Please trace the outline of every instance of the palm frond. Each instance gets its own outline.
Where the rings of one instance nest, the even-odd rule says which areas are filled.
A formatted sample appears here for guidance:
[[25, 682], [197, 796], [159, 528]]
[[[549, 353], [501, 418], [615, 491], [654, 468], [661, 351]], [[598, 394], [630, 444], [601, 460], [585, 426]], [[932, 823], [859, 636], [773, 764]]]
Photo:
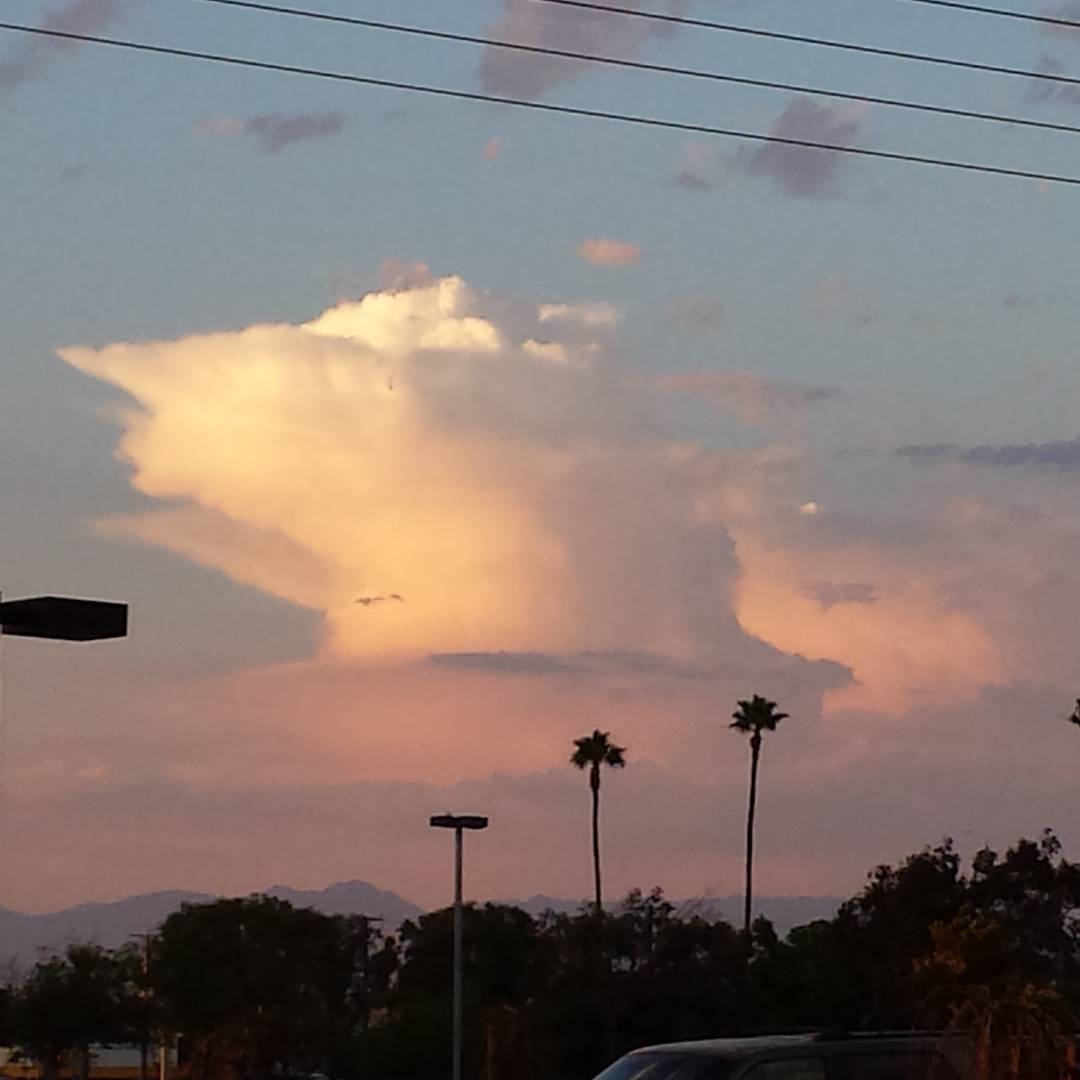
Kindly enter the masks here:
[[764, 731], [775, 731], [781, 721], [788, 718], [789, 714], [780, 711], [778, 704], [756, 694], [749, 700], [738, 700], [736, 709], [732, 715], [732, 723], [728, 726], [741, 733], [751, 733], [758, 734]]
[[581, 769], [606, 765], [613, 767], [624, 767], [626, 748], [617, 746], [611, 742], [610, 733], [595, 729], [592, 734], [574, 740], [574, 751], [570, 759], [570, 764]]

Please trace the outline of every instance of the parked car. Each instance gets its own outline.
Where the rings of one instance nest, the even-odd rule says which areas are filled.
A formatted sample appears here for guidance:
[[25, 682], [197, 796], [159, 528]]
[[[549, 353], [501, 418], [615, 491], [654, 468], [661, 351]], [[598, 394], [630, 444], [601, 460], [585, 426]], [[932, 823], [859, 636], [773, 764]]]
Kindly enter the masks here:
[[964, 1080], [970, 1068], [971, 1045], [962, 1038], [924, 1033], [893, 1033], [835, 1032], [717, 1039], [659, 1045], [640, 1049], [625, 1055], [597, 1076], [594, 1080]]

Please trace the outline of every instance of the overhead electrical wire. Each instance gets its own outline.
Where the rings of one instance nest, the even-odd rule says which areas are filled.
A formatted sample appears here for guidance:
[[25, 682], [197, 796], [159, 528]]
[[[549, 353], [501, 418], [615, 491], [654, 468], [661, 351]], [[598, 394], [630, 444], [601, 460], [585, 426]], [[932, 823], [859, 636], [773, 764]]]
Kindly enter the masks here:
[[870, 148], [840, 145], [655, 117], [522, 99], [490, 94], [258, 60], [215, 53], [0, 21], [0, 31], [110, 47], [151, 55], [190, 59], [255, 70], [292, 74], [350, 84], [404, 91], [449, 99], [500, 105], [531, 111], [604, 120], [649, 128], [731, 138], [737, 140], [832, 152], [853, 157], [916, 164], [960, 171], [1076, 186], [1080, 186], [1080, 176], [1052, 173]]
[[995, 16], [1003, 18], [1037, 23], [1071, 29], [1080, 30], [1080, 21], [1061, 16], [1023, 12], [981, 4], [960, 2], [960, 0], [901, 0], [901, 1], [969, 13]]
[[1075, 85], [1080, 85], [1080, 78], [1032, 69], [1022, 69], [982, 62], [868, 45], [851, 42], [726, 23], [688, 16], [611, 5], [593, 0], [529, 0], [533, 2], [617, 15], [665, 24], [703, 28], [722, 32], [870, 55], [924, 63], [933, 65]]
[[192, 0], [197, 2], [261, 13], [298, 17], [327, 23], [396, 33], [424, 38], [498, 48], [530, 54], [597, 64], [650, 73], [672, 75], [708, 81], [790, 92], [946, 116], [1076, 134], [1080, 134], [1080, 126], [1066, 123], [1039, 120], [1012, 115], [918, 102], [873, 95], [838, 91], [819, 87], [739, 76], [707, 70], [681, 67], [602, 55], [389, 22], [361, 17], [335, 14], [255, 0]]

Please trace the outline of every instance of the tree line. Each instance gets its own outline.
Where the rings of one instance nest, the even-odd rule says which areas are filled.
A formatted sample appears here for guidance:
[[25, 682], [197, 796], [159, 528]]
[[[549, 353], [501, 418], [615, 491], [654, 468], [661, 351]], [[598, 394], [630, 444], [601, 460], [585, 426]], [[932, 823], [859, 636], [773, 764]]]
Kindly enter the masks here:
[[[539, 916], [505, 904], [469, 905], [465, 912], [465, 1075], [476, 1080], [586, 1080], [627, 1049], [647, 1043], [792, 1028], [963, 1029], [979, 1042], [987, 1080], [1056, 1079], [1080, 999], [1080, 868], [1062, 857], [1058, 840], [1049, 833], [1000, 853], [984, 849], [966, 868], [950, 842], [914, 854], [895, 867], [880, 867], [835, 916], [780, 935], [763, 917], [738, 930], [704, 908], [676, 909], [659, 890], [632, 893], [611, 909]], [[114, 951], [82, 944], [41, 959], [24, 978], [11, 980], [2, 994], [4, 1038], [51, 1077], [65, 1060], [84, 1075], [94, 1045], [144, 1045], [179, 1037], [184, 1072], [194, 1080], [271, 1080], [323, 1072], [337, 1080], [438, 1080], [448, 1073], [452, 913], [441, 909], [384, 934], [361, 916], [329, 916], [260, 895], [183, 907], [163, 922], [145, 952], [136, 943]]]

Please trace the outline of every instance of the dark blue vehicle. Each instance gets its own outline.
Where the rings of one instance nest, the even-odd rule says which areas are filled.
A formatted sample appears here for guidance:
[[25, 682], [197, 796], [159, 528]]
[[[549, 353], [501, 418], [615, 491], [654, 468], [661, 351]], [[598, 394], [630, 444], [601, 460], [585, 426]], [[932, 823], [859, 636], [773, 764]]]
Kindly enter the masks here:
[[927, 1033], [852, 1033], [817, 1033], [717, 1039], [659, 1045], [632, 1051], [603, 1071], [594, 1080], [965, 1080], [970, 1071], [971, 1047], [963, 1038]]

